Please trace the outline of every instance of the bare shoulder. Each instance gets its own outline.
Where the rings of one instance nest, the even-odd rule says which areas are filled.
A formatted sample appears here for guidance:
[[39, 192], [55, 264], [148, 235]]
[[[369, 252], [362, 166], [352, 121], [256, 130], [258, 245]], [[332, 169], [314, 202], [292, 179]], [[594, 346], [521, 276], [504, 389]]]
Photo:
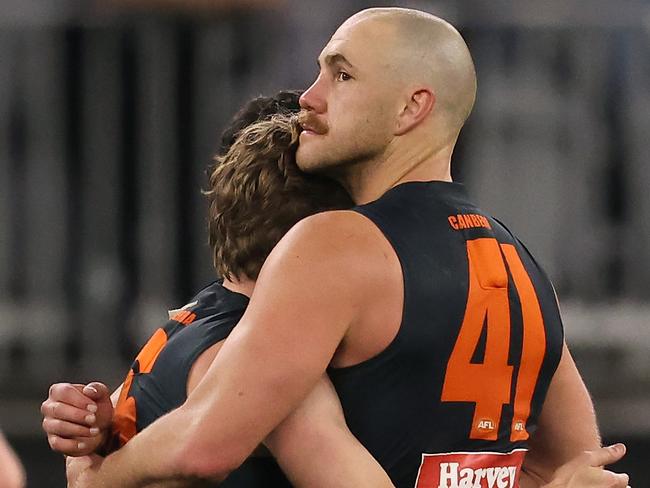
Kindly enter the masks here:
[[391, 247], [381, 232], [371, 220], [357, 212], [345, 210], [323, 212], [306, 218], [296, 224], [282, 240], [281, 244], [289, 246], [308, 246], [312, 248], [315, 244], [319, 244], [316, 249], [323, 247], [322, 252], [332, 251], [339, 256], [353, 255], [361, 253], [365, 255], [374, 251], [379, 252]]
[[367, 317], [367, 310], [381, 310], [375, 303], [395, 294], [395, 302], [401, 301], [401, 267], [395, 251], [374, 223], [361, 214], [351, 211], [331, 211], [308, 217], [294, 226], [273, 250], [262, 268], [253, 297], [260, 290], [270, 290], [272, 294], [286, 293], [298, 298], [307, 309], [314, 310], [320, 305], [336, 309], [350, 318], [362, 316]]

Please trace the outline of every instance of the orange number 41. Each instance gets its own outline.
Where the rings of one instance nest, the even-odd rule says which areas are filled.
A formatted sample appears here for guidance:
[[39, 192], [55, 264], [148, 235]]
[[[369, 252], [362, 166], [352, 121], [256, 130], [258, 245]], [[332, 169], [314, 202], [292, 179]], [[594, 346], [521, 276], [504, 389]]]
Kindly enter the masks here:
[[[466, 242], [469, 265], [469, 291], [465, 314], [456, 342], [448, 362], [441, 398], [442, 402], [469, 402], [476, 403], [470, 433], [470, 439], [497, 440], [503, 404], [511, 404], [511, 393], [513, 366], [508, 364], [511, 324], [506, 261], [521, 303], [523, 323], [523, 342], [521, 358], [514, 392], [514, 413], [511, 429], [510, 441], [526, 440], [529, 436], [526, 427], [533, 395], [545, 353], [545, 331], [539, 303], [531, 281], [514, 246], [507, 244], [499, 244], [495, 238], [482, 238]], [[471, 362], [485, 326], [486, 331], [483, 363]]]

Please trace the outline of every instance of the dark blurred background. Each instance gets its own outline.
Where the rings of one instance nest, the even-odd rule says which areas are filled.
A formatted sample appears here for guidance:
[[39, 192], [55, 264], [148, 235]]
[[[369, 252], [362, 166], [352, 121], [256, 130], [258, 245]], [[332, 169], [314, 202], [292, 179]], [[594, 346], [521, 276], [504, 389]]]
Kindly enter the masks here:
[[242, 103], [254, 95], [308, 86], [316, 74], [315, 58], [339, 23], [352, 13], [367, 6], [398, 5], [418, 8], [443, 16], [458, 26], [470, 45], [479, 73], [479, 101], [457, 149], [454, 172], [480, 203], [520, 235], [552, 277], [561, 300], [568, 339], [595, 401], [605, 439], [626, 441], [631, 452], [617, 467], [631, 473], [634, 487], [650, 487], [650, 191], [650, 0], [462, 0], [374, 2], [355, 0], [102, 0], [0, 0], [0, 424], [25, 462], [31, 487], [64, 487], [62, 458], [50, 453], [40, 429], [39, 407], [51, 382], [101, 380], [117, 387], [140, 344], [165, 319], [167, 310], [180, 305], [213, 276], [206, 240], [204, 203], [200, 193], [220, 129]]

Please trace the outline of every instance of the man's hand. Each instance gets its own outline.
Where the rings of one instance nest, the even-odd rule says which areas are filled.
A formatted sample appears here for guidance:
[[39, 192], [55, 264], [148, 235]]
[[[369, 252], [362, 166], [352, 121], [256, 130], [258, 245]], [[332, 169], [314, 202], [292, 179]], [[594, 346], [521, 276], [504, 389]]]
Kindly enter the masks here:
[[559, 468], [552, 480], [545, 488], [627, 488], [629, 481], [628, 474], [619, 474], [601, 469], [603, 466], [617, 462], [624, 456], [626, 449], [623, 444], [617, 444], [591, 451], [587, 451], [572, 461]]
[[109, 432], [113, 414], [113, 409], [108, 388], [103, 383], [94, 382], [87, 385], [64, 383], [55, 384], [50, 387], [48, 399], [41, 405], [41, 412], [44, 418], [42, 425], [48, 437], [48, 442], [53, 450], [69, 456], [82, 456], [93, 453], [103, 445]]

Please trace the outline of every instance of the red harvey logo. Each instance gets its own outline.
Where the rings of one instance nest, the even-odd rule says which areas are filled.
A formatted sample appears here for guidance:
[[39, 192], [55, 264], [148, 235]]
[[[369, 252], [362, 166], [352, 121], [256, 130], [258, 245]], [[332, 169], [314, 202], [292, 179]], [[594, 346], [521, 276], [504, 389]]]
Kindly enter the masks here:
[[520, 471], [526, 451], [522, 449], [513, 451], [509, 453], [498, 453], [486, 452], [468, 453], [423, 454], [415, 488], [517, 488]]

